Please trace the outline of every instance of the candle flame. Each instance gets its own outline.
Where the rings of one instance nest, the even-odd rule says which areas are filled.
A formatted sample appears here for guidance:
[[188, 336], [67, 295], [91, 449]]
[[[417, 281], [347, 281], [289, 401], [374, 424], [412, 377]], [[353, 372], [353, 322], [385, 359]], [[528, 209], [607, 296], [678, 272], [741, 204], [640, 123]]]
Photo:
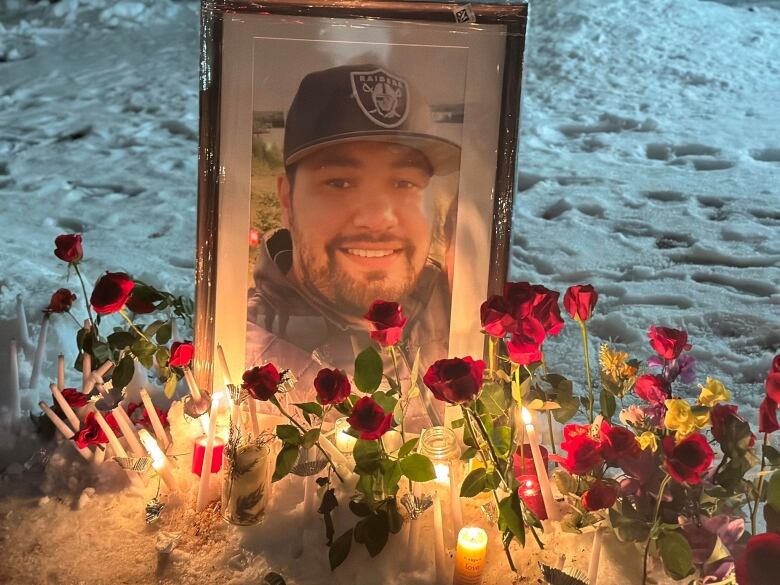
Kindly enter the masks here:
[[482, 529], [478, 527], [467, 526], [461, 529], [458, 535], [458, 542], [463, 544], [478, 545], [485, 546], [488, 540], [486, 532]]
[[524, 423], [524, 424], [528, 425], [532, 424], [532, 417], [530, 412], [524, 407], [522, 407], [521, 413], [521, 417]]
[[449, 465], [440, 463], [434, 463], [434, 467], [437, 480], [445, 482], [449, 481], [449, 476], [450, 472]]
[[152, 458], [154, 464], [160, 465], [165, 460], [165, 456], [157, 442], [146, 429], [141, 429], [139, 432], [139, 437], [144, 447]]

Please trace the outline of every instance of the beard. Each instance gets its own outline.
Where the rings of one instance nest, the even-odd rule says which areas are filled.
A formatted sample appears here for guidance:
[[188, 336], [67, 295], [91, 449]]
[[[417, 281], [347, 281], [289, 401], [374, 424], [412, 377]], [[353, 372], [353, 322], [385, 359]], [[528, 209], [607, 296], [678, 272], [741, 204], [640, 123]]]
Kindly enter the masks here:
[[[312, 249], [307, 243], [306, 235], [298, 231], [294, 223], [290, 227], [293, 243], [293, 257], [303, 285], [316, 292], [333, 306], [337, 311], [355, 316], [362, 316], [373, 302], [378, 299], [400, 301], [412, 290], [423, 267], [416, 268], [414, 262], [416, 247], [411, 241], [394, 237], [369, 235], [353, 236], [339, 236], [328, 242], [324, 251]], [[390, 243], [397, 247], [400, 242], [402, 246], [401, 256], [392, 271], [383, 270], [354, 272], [347, 269], [337, 257], [340, 248], [344, 248], [351, 243]]]

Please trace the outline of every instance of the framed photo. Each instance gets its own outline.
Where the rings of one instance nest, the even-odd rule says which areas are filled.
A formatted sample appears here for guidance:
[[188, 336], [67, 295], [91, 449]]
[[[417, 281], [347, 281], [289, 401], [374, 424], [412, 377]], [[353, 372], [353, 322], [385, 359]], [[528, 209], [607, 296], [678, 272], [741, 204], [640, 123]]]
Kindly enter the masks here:
[[375, 299], [399, 301], [408, 320], [400, 346], [407, 375], [419, 347], [422, 373], [435, 359], [484, 353], [478, 308], [488, 294], [500, 291], [507, 273], [527, 6], [523, 4], [456, 4], [440, 2], [308, 1], [204, 2], [202, 12], [201, 105], [196, 304], [196, 375], [201, 385], [210, 388], [216, 343], [223, 345], [234, 379], [248, 367], [270, 361], [293, 372], [305, 390], [321, 367], [338, 367], [351, 373], [356, 355], [370, 343], [364, 314]]

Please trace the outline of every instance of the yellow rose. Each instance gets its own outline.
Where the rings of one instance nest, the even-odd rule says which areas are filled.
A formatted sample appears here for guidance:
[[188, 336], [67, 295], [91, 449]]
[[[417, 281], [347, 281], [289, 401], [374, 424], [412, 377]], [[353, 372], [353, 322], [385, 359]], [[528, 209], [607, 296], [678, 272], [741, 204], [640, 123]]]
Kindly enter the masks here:
[[688, 403], [681, 399], [667, 399], [665, 403], [667, 410], [664, 420], [664, 424], [667, 429], [676, 431], [678, 437], [690, 434], [696, 427], [696, 421], [692, 411]]
[[639, 444], [641, 449], [645, 451], [649, 446], [654, 453], [658, 447], [658, 443], [656, 435], [651, 432], [647, 431], [636, 437], [636, 439]]
[[725, 402], [731, 400], [731, 392], [725, 387], [723, 383], [716, 379], [708, 377], [705, 385], [700, 385], [701, 391], [698, 401], [702, 406], [712, 407], [721, 402]]

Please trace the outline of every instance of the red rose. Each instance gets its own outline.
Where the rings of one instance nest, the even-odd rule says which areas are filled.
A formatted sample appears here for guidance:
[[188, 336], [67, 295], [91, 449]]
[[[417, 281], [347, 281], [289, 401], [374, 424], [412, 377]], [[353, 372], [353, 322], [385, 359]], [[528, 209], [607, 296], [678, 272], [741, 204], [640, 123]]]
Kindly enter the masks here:
[[611, 508], [615, 502], [617, 497], [617, 490], [613, 486], [606, 483], [601, 480], [596, 480], [589, 489], [584, 492], [581, 498], [582, 503], [586, 510], [593, 512], [598, 510]]
[[516, 320], [522, 319], [527, 317], [531, 314], [536, 296], [536, 292], [528, 282], [510, 282], [505, 284], [503, 292], [504, 298], [509, 305], [512, 314]]
[[738, 585], [776, 585], [778, 581], [778, 558], [780, 558], [780, 534], [769, 532], [752, 536], [748, 541], [745, 551], [742, 556], [738, 558], [735, 565], [736, 573], [736, 578]]
[[83, 258], [82, 237], [80, 234], [66, 234], [55, 237], [55, 248], [54, 253], [57, 258], [69, 263], [74, 263], [79, 261]]
[[189, 365], [194, 355], [194, 345], [189, 341], [182, 342], [173, 342], [171, 346], [169, 364], [170, 367], [185, 367]]
[[564, 441], [559, 446], [568, 453], [565, 458], [558, 456], [550, 456], [559, 462], [569, 472], [576, 475], [585, 475], [604, 462], [599, 449], [600, 444], [589, 436], [589, 426], [571, 424], [564, 426]]
[[69, 290], [64, 288], [60, 288], [52, 295], [48, 307], [43, 311], [49, 313], [63, 313], [69, 311], [73, 303], [77, 297]]
[[386, 413], [371, 397], [365, 396], [357, 401], [352, 410], [352, 414], [347, 419], [351, 427], [360, 433], [359, 437], [363, 440], [373, 440], [378, 439], [391, 428], [393, 420], [392, 413]]
[[640, 450], [634, 433], [627, 429], [621, 426], [614, 426], [605, 421], [600, 426], [601, 455], [609, 465], [618, 467], [621, 459], [628, 457], [636, 457]]
[[281, 382], [281, 375], [273, 363], [270, 362], [261, 367], [256, 366], [244, 372], [242, 387], [254, 398], [258, 400], [266, 401], [272, 398], [276, 393]]
[[664, 468], [674, 479], [681, 483], [696, 484], [701, 483], [701, 475], [708, 470], [714, 458], [714, 452], [703, 435], [699, 433], [695, 433], [686, 437], [677, 444], [673, 437], [668, 436], [663, 438], [663, 447], [665, 454]]
[[126, 303], [127, 308], [135, 314], [137, 315], [153, 313], [156, 309], [154, 303], [141, 299], [137, 294], [131, 294]]
[[369, 321], [373, 328], [369, 334], [372, 339], [384, 347], [395, 345], [400, 340], [403, 329], [407, 321], [407, 317], [404, 317], [402, 308], [398, 303], [379, 300], [375, 300], [371, 305], [364, 318]]
[[725, 428], [726, 421], [732, 416], [736, 417], [738, 408], [736, 405], [726, 404], [717, 404], [710, 410], [711, 432], [716, 441], [721, 442]]
[[504, 297], [499, 295], [492, 295], [480, 306], [480, 316], [482, 326], [486, 333], [496, 338], [503, 338], [515, 328], [515, 320], [511, 312], [511, 307]]
[[89, 395], [81, 392], [74, 388], [66, 388], [61, 391], [61, 393], [71, 408], [79, 408], [84, 406], [89, 403]]
[[576, 320], [583, 321], [587, 321], [591, 317], [598, 300], [598, 293], [592, 285], [587, 284], [585, 285], [575, 285], [568, 288], [564, 296], [564, 307], [571, 317]]
[[514, 333], [510, 339], [506, 344], [511, 361], [520, 365], [527, 365], [541, 360], [542, 356], [541, 350], [541, 346], [546, 336], [544, 328], [540, 322], [535, 318], [530, 316], [520, 320]]
[[320, 370], [315, 378], [314, 383], [318, 402], [323, 405], [336, 404], [340, 404], [350, 396], [351, 390], [351, 386], [346, 374], [342, 370], [324, 368]]
[[777, 414], [778, 404], [768, 396], [766, 396], [760, 405], [759, 414], [759, 431], [763, 433], [771, 433], [780, 430], [780, 424], [778, 421]]
[[773, 360], [771, 366], [771, 371], [776, 372], [780, 372], [780, 353], [773, 358]]
[[776, 403], [780, 403], [780, 372], [771, 371], [768, 375], [765, 382], [765, 387], [767, 396]]
[[[94, 412], [89, 412], [85, 418], [78, 432], [72, 438], [81, 449], [93, 445], [108, 443], [108, 438], [97, 422]], [[112, 413], [104, 413], [103, 415], [109, 426], [117, 436], [122, 436], [117, 423]]]
[[561, 316], [560, 308], [558, 303], [559, 293], [548, 289], [542, 285], [532, 285], [535, 295], [533, 303], [532, 314], [542, 325], [547, 335], [556, 335], [560, 333], [564, 326], [564, 322]]
[[648, 335], [652, 347], [660, 356], [667, 360], [677, 359], [683, 350], [690, 350], [692, 346], [688, 342], [688, 335], [686, 331], [669, 328], [651, 326]]
[[669, 387], [663, 377], [659, 375], [645, 374], [638, 378], [635, 385], [635, 392], [639, 398], [654, 405], [663, 404], [666, 399], [670, 397]]
[[103, 315], [115, 313], [121, 310], [126, 303], [135, 284], [128, 274], [124, 273], [111, 273], [109, 272], [100, 277], [95, 285], [90, 298], [90, 302], [92, 306], [98, 314]]
[[485, 364], [483, 360], [473, 360], [470, 356], [462, 358], [442, 359], [437, 361], [429, 367], [423, 378], [424, 382], [432, 392], [437, 399], [454, 404], [464, 404], [474, 400], [481, 388]]

